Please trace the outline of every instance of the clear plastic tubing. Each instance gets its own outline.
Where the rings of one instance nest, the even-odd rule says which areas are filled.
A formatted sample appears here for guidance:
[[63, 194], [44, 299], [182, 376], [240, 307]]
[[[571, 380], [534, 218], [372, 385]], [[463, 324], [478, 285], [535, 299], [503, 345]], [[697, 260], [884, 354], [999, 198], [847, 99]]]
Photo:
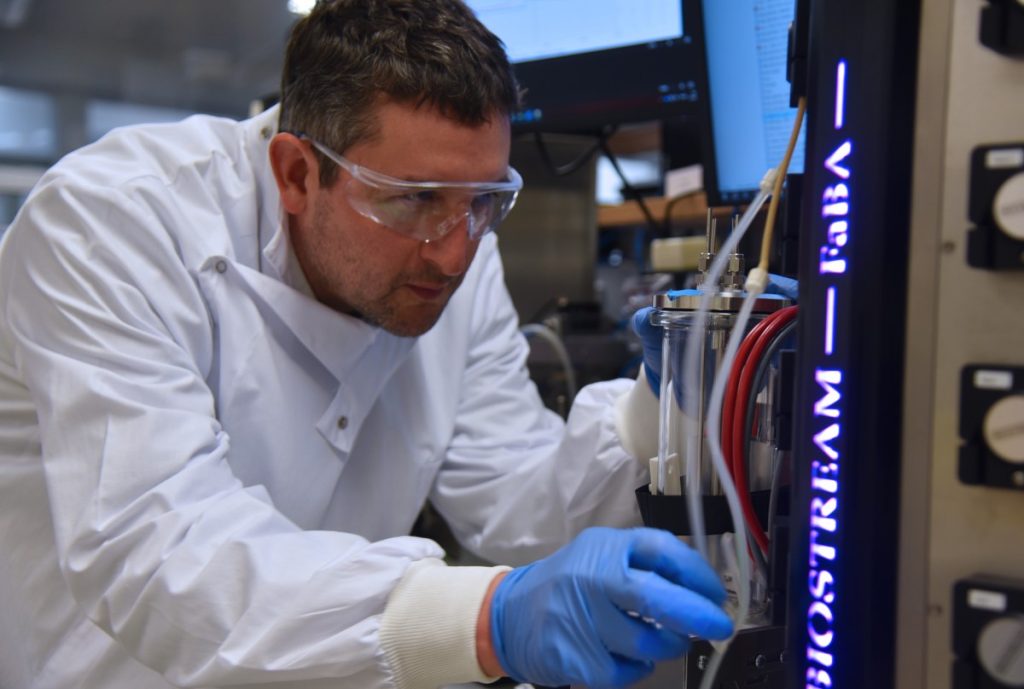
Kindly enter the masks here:
[[664, 327], [663, 331], [661, 368], [662, 374], [659, 395], [659, 431], [657, 465], [658, 469], [657, 484], [658, 493], [662, 495], [666, 494], [666, 475], [669, 450], [668, 450], [671, 420], [671, 405], [667, 403], [673, 394], [670, 371], [671, 347], [669, 328]]
[[[749, 612], [751, 564], [747, 549], [746, 528], [736, 488], [728, 473], [720, 443], [721, 406], [726, 381], [759, 293], [751, 291], [747, 295], [734, 323], [723, 359], [716, 374], [708, 405], [706, 424], [706, 435], [715, 470], [719, 477], [734, 522], [737, 566], [737, 608], [735, 622], [738, 633]], [[693, 331], [688, 335], [684, 359], [684, 416], [687, 427], [686, 441], [687, 503], [695, 540], [701, 553], [707, 558], [707, 537], [704, 531], [697, 461], [700, 438], [696, 428], [698, 391], [699, 348], [703, 346], [709, 305], [712, 291], [703, 292]], [[728, 257], [749, 227], [753, 218], [770, 194], [770, 185], [762, 184], [762, 189], [716, 256], [705, 282], [715, 289]], [[718, 644], [701, 682], [701, 689], [711, 689], [731, 640]]]
[[[699, 309], [694, 319], [693, 327], [687, 338], [684, 354], [683, 387], [683, 412], [686, 443], [684, 460], [685, 464], [687, 505], [694, 542], [701, 554], [708, 559], [708, 549], [701, 502], [698, 460], [701, 434], [697, 424], [699, 416], [699, 363], [704, 341], [710, 302], [724, 270], [729, 254], [733, 252], [761, 208], [770, 195], [771, 184], [762, 181], [761, 190], [747, 209], [736, 228], [729, 236], [716, 255], [703, 284], [711, 287], [702, 294]], [[664, 457], [659, 453], [659, 482], [664, 474]]]

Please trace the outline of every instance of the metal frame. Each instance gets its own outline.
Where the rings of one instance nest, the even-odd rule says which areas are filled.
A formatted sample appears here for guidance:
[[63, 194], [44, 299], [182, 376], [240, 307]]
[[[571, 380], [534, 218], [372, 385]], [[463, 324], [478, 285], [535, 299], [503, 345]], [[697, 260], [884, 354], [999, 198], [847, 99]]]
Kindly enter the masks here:
[[919, 1], [868, 0], [856, 1], [815, 0], [811, 3], [808, 94], [808, 141], [802, 213], [800, 353], [797, 394], [789, 613], [790, 687], [892, 687], [894, 682], [901, 449], [901, 384], [904, 360], [904, 337]]

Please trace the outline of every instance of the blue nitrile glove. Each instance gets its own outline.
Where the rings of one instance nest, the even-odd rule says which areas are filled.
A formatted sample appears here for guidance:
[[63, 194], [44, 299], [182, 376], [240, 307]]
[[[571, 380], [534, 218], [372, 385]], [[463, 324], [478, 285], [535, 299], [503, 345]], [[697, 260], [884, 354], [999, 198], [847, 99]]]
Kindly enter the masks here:
[[581, 533], [575, 540], [547, 558], [509, 572], [494, 591], [491, 609], [491, 632], [494, 649], [501, 666], [515, 680], [549, 686], [584, 685], [591, 689], [617, 688], [632, 684], [652, 672], [654, 662], [677, 657], [688, 651], [690, 634], [709, 639], [727, 638], [732, 632], [732, 622], [720, 606], [727, 596], [719, 577], [699, 554], [668, 532], [647, 528], [628, 529], [592, 528]]
[[[632, 320], [632, 328], [641, 340], [645, 373], [655, 395], [660, 396], [662, 346], [663, 336], [662, 328], [651, 323], [651, 317], [654, 307], [645, 307], [634, 312]], [[769, 278], [765, 293], [779, 295], [796, 301], [798, 297], [798, 280], [774, 274], [769, 274]], [[691, 290], [695, 295], [700, 293], [695, 290]]]
[[663, 332], [662, 328], [651, 323], [651, 317], [654, 307], [645, 307], [634, 312], [632, 320], [632, 328], [640, 339], [643, 352], [643, 364], [645, 371], [645, 375], [656, 397], [660, 395], [662, 356], [662, 348]]
[[769, 279], [765, 291], [766, 294], [775, 294], [783, 296], [796, 302], [798, 298], [798, 282], [796, 279], [774, 274], [769, 274]]

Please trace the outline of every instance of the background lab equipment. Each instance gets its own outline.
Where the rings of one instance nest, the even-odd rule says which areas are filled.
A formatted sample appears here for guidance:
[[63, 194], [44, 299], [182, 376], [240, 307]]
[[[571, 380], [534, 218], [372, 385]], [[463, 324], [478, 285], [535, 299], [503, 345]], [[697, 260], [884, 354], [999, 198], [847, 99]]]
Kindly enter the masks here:
[[[1024, 249], [1019, 231], [1024, 165], [1024, 7], [1018, 1], [926, 0], [919, 2], [810, 3], [807, 26], [808, 99], [815, 107], [809, 125], [801, 221], [801, 361], [797, 382], [789, 643], [794, 662], [790, 677], [815, 685], [947, 688], [1020, 686], [1024, 681], [1018, 643], [1004, 633], [1019, 618], [1024, 576], [1024, 540], [1019, 529], [1024, 510], [1019, 456], [1004, 441], [1019, 444], [1024, 415], [1006, 413], [1020, 399]], [[826, 468], [836, 483], [822, 482]]]
[[[635, 374], [640, 358], [625, 322], [638, 306], [657, 306], [673, 364], [682, 364], [697, 302], [691, 293], [730, 234], [731, 219], [750, 207], [765, 169], [778, 165], [794, 120], [793, 94], [807, 97], [807, 112], [776, 222], [771, 269], [801, 281], [796, 307], [779, 300], [757, 308], [726, 378], [719, 417], [721, 449], [736, 473], [751, 562], [751, 616], [716, 668], [713, 687], [820, 687], [888, 689], [990, 689], [1024, 686], [1024, 449], [1024, 5], [1018, 0], [500, 0], [469, 0], [507, 44], [528, 98], [514, 119], [513, 163], [527, 182], [500, 240], [508, 281], [532, 348], [531, 365], [546, 402], [564, 413], [574, 391], [593, 380]], [[46, 164], [120, 123], [179, 118], [196, 110], [241, 117], [249, 100], [276, 89], [279, 55], [290, 17], [284, 0], [154, 3], [112, 0], [101, 7], [58, 0], [0, 0], [0, 230]], [[659, 124], [653, 145], [657, 171], [701, 163], [704, 193], [657, 202], [658, 184], [622, 181], [624, 199], [644, 198], [649, 211], [631, 224], [602, 225], [594, 202], [599, 154], [613, 161], [616, 142], [643, 134], [650, 120]], [[646, 520], [692, 538], [680, 400], [668, 388], [664, 445], [638, 498]], [[763, 210], [735, 251], [747, 264], [718, 286], [721, 309], [709, 317], [697, 424], [702, 427], [744, 275], [759, 256]], [[708, 441], [699, 438], [702, 526], [712, 559], [739, 595], [728, 535], [736, 529], [718, 474], [707, 468]], [[707, 678], [717, 650], [699, 642], [685, 660], [662, 665], [642, 689], [697, 689]], [[678, 267], [652, 271], [651, 241], [695, 238], [699, 248]], [[696, 199], [702, 211], [682, 220], [670, 211]], [[94, 36], [90, 54], [75, 52]]]
[[[802, 175], [789, 177], [779, 233], [798, 238], [799, 309], [792, 354], [776, 354], [777, 396], [778, 442], [792, 451], [781, 482], [791, 488], [777, 510], [769, 543], [787, 541], [767, 589], [770, 612], [761, 629], [778, 624], [775, 640], [747, 631], [732, 644], [714, 686], [954, 688], [1023, 687], [1024, 540], [1018, 527], [1024, 517], [1024, 364], [1021, 360], [1024, 326], [1024, 89], [1024, 6], [1014, 0], [936, 0], [837, 2], [802, 0], [786, 3], [679, 3], [686, 37], [706, 43], [706, 74], [695, 78], [694, 102], [705, 104], [704, 114], [665, 116], [663, 133], [676, 125], [703, 130], [705, 185], [712, 204], [751, 199], [754, 188], [733, 188], [722, 159], [730, 139], [747, 133], [724, 128], [733, 112], [715, 105], [737, 96], [714, 82], [722, 35], [733, 37], [733, 57], [751, 49], [736, 25], [748, 19], [778, 19], [777, 5], [787, 5], [795, 21], [787, 60], [772, 69], [785, 71], [808, 105]], [[713, 653], [697, 646], [685, 663], [659, 670], [648, 686], [697, 687]], [[730, 6], [733, 32], [717, 25]], [[738, 429], [741, 446], [753, 436], [747, 428]], [[676, 508], [670, 515], [685, 522], [686, 511]], [[758, 80], [770, 71], [762, 59]], [[755, 409], [770, 397], [755, 397]]]

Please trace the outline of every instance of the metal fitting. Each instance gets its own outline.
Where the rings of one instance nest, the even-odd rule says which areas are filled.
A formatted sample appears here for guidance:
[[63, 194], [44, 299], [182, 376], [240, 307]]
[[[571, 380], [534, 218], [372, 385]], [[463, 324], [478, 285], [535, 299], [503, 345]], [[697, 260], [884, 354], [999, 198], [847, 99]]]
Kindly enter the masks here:
[[733, 253], [728, 256], [722, 284], [723, 291], [743, 291], [745, 279], [745, 259], [743, 254], [739, 253]]

